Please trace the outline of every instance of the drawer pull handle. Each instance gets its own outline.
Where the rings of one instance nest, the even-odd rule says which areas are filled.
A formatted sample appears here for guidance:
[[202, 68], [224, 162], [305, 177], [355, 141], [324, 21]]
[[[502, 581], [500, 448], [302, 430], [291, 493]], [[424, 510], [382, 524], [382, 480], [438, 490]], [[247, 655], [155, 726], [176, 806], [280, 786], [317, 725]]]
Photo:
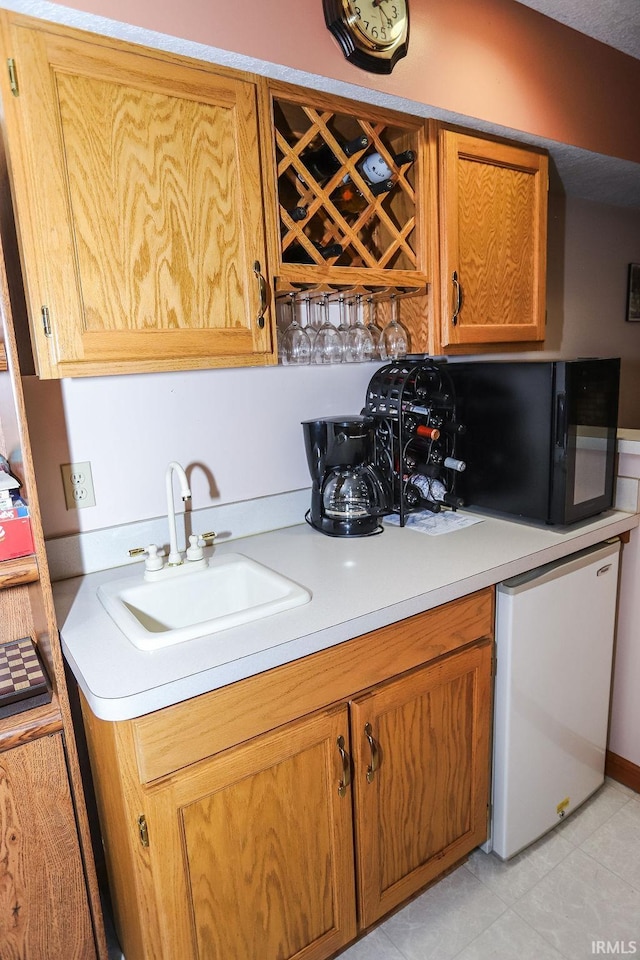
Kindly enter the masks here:
[[346, 794], [346, 791], [351, 781], [351, 764], [349, 755], [345, 749], [345, 741], [343, 736], [337, 737], [337, 745], [341, 760], [342, 766], [343, 779], [339, 781], [338, 788], [338, 795], [343, 798]]
[[457, 325], [458, 318], [461, 307], [461, 289], [458, 277], [457, 271], [453, 271], [452, 280], [456, 297], [456, 302], [451, 321], [453, 325]]
[[379, 748], [377, 743], [372, 734], [372, 729], [370, 723], [366, 723], [364, 729], [365, 735], [369, 743], [371, 754], [371, 762], [367, 769], [366, 778], [367, 782], [370, 783], [374, 780], [374, 775], [379, 766]]
[[265, 325], [265, 320], [264, 316], [267, 306], [267, 285], [264, 277], [261, 271], [261, 266], [260, 262], [256, 260], [253, 267], [254, 273], [258, 281], [260, 304], [256, 320], [259, 328], [262, 329]]

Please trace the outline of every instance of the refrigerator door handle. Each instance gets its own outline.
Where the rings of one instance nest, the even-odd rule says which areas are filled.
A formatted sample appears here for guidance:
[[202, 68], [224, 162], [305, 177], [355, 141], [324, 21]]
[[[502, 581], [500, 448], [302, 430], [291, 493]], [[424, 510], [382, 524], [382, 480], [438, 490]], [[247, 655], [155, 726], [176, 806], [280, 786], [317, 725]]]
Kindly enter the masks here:
[[601, 567], [597, 570], [596, 576], [600, 576], [606, 573], [611, 569], [612, 565], [613, 564], [609, 563]]

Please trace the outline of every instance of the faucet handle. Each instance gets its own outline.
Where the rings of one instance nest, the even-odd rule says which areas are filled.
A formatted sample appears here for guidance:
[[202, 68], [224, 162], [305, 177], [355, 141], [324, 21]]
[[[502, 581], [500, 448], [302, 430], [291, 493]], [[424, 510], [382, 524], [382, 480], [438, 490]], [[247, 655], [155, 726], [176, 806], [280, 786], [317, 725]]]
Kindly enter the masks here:
[[206, 544], [211, 544], [216, 537], [216, 533], [212, 531], [200, 534], [199, 537]]
[[203, 538], [196, 535], [189, 535], [189, 545], [186, 551], [186, 557], [188, 561], [194, 561], [201, 560], [204, 555], [202, 547], [205, 542]]
[[164, 564], [163, 557], [165, 552], [160, 549], [155, 544], [151, 544], [145, 548], [141, 547], [132, 548], [128, 552], [131, 557], [139, 556], [144, 554], [148, 555], [145, 561], [145, 569], [153, 571], [162, 569]]

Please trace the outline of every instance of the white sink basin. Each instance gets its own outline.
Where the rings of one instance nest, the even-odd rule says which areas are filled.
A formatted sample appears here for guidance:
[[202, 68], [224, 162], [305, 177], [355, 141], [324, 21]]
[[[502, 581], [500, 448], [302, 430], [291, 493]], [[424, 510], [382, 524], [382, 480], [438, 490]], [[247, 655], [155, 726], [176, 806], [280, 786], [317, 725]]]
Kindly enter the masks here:
[[149, 651], [203, 636], [269, 616], [308, 602], [312, 598], [309, 591], [267, 567], [240, 554], [229, 554], [210, 560], [208, 566], [195, 572], [180, 568], [176, 575], [168, 574], [155, 581], [134, 581], [127, 577], [98, 586], [98, 596], [104, 608], [131, 643], [140, 649]]

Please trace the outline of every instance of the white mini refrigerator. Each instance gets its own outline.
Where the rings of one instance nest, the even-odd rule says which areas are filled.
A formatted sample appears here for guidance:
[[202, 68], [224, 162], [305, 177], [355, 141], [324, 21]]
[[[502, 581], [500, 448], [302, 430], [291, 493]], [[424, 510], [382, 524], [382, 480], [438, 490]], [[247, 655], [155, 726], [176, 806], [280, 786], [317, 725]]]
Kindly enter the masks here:
[[498, 586], [496, 633], [497, 657], [494, 720], [494, 741], [491, 839], [486, 847], [506, 861], [565, 818], [603, 783], [610, 697], [620, 542], [614, 542], [594, 547], [509, 580]]

